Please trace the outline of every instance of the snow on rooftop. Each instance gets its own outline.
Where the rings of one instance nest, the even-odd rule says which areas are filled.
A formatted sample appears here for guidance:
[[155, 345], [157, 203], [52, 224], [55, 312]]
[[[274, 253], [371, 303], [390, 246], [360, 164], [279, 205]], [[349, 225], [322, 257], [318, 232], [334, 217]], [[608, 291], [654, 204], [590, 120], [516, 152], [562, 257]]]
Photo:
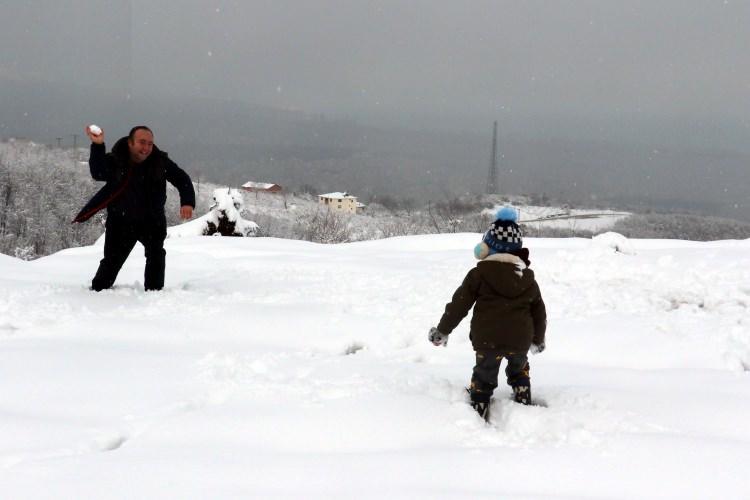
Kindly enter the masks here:
[[273, 183], [253, 182], [252, 182], [247, 182], [241, 186], [244, 188], [267, 189], [269, 189], [278, 184]]
[[330, 193], [318, 195], [319, 197], [328, 198], [343, 198], [356, 199], [356, 197], [349, 194], [350, 193], [344, 192], [333, 192], [331, 193]]

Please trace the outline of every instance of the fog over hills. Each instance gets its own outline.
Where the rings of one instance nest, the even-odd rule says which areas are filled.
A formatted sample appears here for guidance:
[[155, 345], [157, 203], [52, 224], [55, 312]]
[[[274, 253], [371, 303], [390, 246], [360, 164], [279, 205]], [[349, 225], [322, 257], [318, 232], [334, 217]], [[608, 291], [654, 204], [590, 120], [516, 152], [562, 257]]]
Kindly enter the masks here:
[[325, 190], [348, 190], [362, 196], [387, 194], [425, 199], [483, 191], [489, 165], [492, 123], [498, 120], [500, 133], [500, 190], [515, 194], [534, 192], [577, 203], [619, 203], [624, 208], [695, 210], [713, 215], [750, 219], [750, 100], [747, 93], [750, 2], [578, 0], [574, 2], [479, 0], [475, 2], [323, 0], [172, 1], [114, 0], [38, 1], [0, 5], [0, 138], [24, 137], [48, 144], [82, 142], [82, 126], [93, 121], [105, 127], [110, 142], [136, 124], [147, 123], [155, 129], [158, 143], [194, 175], [232, 185], [250, 179]]
[[[6, 103], [0, 128], [3, 138], [22, 137], [49, 144], [73, 145], [73, 133], [79, 145], [85, 144], [82, 127], [93, 120], [105, 128], [110, 146], [134, 124], [147, 123], [155, 129], [157, 142], [194, 176], [213, 182], [237, 185], [248, 180], [272, 181], [294, 188], [308, 186], [322, 191], [347, 190], [364, 197], [385, 195], [411, 197], [422, 200], [483, 192], [490, 161], [491, 123], [485, 133], [368, 125], [355, 120], [258, 106], [233, 101], [160, 98], [120, 100], [103, 92], [72, 86], [38, 85], [3, 85], [0, 97]], [[616, 142], [612, 139], [586, 139], [525, 132], [510, 124], [506, 133], [500, 121], [499, 151], [500, 191], [517, 194], [538, 193], [577, 203], [599, 203], [646, 209], [691, 211], [750, 220], [750, 186], [746, 181], [750, 155], [743, 151], [713, 148], [702, 144], [669, 146], [642, 141]]]

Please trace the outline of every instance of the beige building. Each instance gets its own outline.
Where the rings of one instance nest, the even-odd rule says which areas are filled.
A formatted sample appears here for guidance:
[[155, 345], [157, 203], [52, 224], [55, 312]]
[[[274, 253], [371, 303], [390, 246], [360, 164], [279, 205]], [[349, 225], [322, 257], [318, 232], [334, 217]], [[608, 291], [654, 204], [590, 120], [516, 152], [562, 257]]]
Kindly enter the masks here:
[[345, 192], [334, 192], [331, 193], [319, 195], [319, 204], [332, 210], [347, 213], [354, 214], [363, 212], [365, 208], [364, 204], [358, 202], [356, 197], [352, 196]]

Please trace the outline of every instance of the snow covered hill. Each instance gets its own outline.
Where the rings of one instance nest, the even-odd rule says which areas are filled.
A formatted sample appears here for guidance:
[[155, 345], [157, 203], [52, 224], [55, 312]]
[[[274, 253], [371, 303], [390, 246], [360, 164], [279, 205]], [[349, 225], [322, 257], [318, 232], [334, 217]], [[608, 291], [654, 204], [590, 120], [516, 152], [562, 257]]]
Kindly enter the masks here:
[[[406, 210], [391, 210], [377, 203], [371, 203], [363, 214], [343, 216], [349, 229], [347, 241], [360, 241], [395, 236], [436, 233], [436, 225], [441, 227], [440, 232], [473, 231], [478, 227], [485, 229], [494, 218], [495, 212], [507, 203], [498, 200], [499, 196], [486, 196], [473, 199], [466, 197], [460, 200], [465, 206], [442, 211], [432, 206], [432, 202], [418, 209]], [[303, 235], [295, 232], [292, 228], [297, 224], [305, 225], [310, 222], [305, 216], [326, 209], [319, 204], [317, 196], [309, 194], [292, 194], [244, 193], [244, 216], [260, 224], [261, 235], [293, 239], [306, 239]], [[513, 197], [513, 206], [518, 209], [520, 223], [535, 231], [551, 228], [568, 231], [570, 236], [576, 231], [586, 231], [597, 233], [612, 230], [616, 223], [631, 216], [630, 212], [596, 209], [571, 209], [566, 207], [530, 205], [525, 196]], [[450, 205], [451, 200], [442, 200]], [[454, 228], [452, 222], [458, 224]]]
[[0, 498], [295, 498], [747, 498], [750, 482], [746, 471], [750, 445], [750, 240], [703, 243], [661, 240], [619, 241], [615, 238], [525, 240], [549, 311], [548, 351], [531, 358], [533, 392], [547, 407], [526, 407], [511, 403], [507, 386], [497, 390], [493, 424], [487, 427], [464, 401], [473, 360], [466, 318], [444, 349], [427, 343], [427, 332], [474, 261], [472, 251], [479, 234], [416, 236], [334, 245], [265, 238], [187, 237], [167, 240], [167, 284], [161, 293], [142, 292], [143, 250], [137, 246], [113, 290], [96, 294], [87, 289], [101, 255], [101, 247], [77, 247], [29, 263], [0, 255]]

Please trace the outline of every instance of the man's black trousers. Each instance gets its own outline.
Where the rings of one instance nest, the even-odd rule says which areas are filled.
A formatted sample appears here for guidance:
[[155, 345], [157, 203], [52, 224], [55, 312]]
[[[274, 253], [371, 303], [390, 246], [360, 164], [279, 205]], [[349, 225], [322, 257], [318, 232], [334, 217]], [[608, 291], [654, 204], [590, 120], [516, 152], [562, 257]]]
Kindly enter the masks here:
[[146, 290], [159, 290], [163, 288], [165, 272], [165, 257], [166, 253], [163, 247], [166, 236], [166, 221], [144, 221], [138, 222], [119, 220], [109, 217], [106, 224], [104, 251], [104, 256], [92, 281], [92, 289], [98, 291], [109, 288], [113, 285], [120, 270], [136, 243], [139, 242], [144, 246], [146, 261], [144, 279], [144, 286]]

